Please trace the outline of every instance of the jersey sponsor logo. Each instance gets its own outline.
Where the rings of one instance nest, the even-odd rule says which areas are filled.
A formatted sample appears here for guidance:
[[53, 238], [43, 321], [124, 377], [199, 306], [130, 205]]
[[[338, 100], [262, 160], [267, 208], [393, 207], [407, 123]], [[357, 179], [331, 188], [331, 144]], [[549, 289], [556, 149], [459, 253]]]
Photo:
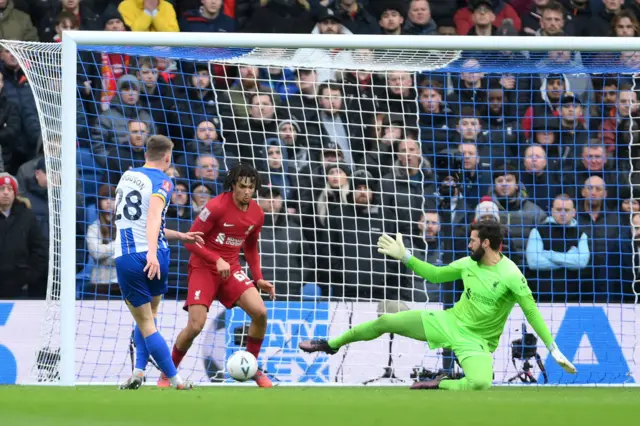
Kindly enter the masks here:
[[225, 227], [233, 227], [234, 225], [235, 224], [227, 223], [226, 222], [222, 225]]
[[198, 216], [200, 220], [204, 222], [205, 221], [207, 220], [210, 214], [210, 211], [205, 207], [204, 207]]
[[241, 239], [233, 237], [228, 237], [226, 240], [226, 244], [231, 246], [238, 247], [242, 246], [243, 242], [244, 244], [244, 239]]
[[162, 189], [163, 189], [167, 192], [168, 192], [172, 189], [171, 188], [172, 185], [170, 181], [164, 180], [162, 184]]
[[223, 233], [219, 233], [215, 240], [216, 242], [220, 244], [224, 244], [225, 242], [226, 236], [227, 235]]

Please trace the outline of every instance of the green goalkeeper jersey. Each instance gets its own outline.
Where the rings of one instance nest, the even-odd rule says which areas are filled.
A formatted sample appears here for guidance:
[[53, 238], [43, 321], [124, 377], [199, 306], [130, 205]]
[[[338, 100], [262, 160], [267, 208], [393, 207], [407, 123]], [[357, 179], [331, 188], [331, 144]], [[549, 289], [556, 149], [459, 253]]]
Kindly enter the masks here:
[[406, 264], [417, 274], [433, 283], [440, 283], [462, 279], [464, 286], [464, 292], [460, 299], [450, 311], [454, 313], [458, 325], [467, 331], [484, 339], [490, 347], [491, 352], [495, 351], [509, 315], [516, 302], [520, 305], [528, 321], [547, 346], [552, 344], [553, 338], [539, 312], [526, 279], [516, 265], [503, 254], [501, 259], [496, 265], [490, 266], [480, 264], [469, 257], [462, 258], [444, 267], [437, 267], [413, 257]]

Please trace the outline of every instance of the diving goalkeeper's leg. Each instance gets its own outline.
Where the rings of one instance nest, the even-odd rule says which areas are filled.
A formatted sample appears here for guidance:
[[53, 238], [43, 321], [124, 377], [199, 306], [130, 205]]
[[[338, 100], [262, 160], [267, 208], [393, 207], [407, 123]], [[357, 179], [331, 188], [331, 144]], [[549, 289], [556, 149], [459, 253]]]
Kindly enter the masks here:
[[429, 389], [460, 390], [485, 390], [491, 387], [493, 376], [492, 364], [494, 360], [490, 354], [478, 354], [463, 359], [461, 363], [465, 376], [459, 380], [451, 380], [446, 377], [440, 376], [433, 380], [415, 383], [411, 389]]
[[343, 346], [353, 342], [373, 340], [386, 333], [392, 333], [417, 340], [426, 341], [425, 331], [422, 319], [422, 311], [416, 310], [412, 310], [390, 314], [385, 314], [376, 319], [358, 325], [354, 327], [337, 337], [328, 341], [324, 339], [303, 341], [299, 344], [299, 348], [305, 352], [324, 352], [330, 354], [334, 354]]

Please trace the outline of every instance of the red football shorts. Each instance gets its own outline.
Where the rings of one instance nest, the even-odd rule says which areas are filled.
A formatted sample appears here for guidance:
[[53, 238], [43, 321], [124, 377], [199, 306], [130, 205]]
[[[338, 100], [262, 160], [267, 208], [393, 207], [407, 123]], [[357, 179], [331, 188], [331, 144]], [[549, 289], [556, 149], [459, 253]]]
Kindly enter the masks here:
[[188, 265], [188, 295], [183, 309], [188, 310], [189, 305], [205, 305], [208, 310], [214, 300], [217, 300], [227, 308], [232, 308], [243, 293], [250, 288], [254, 288], [253, 281], [243, 272], [239, 266], [232, 266], [228, 279], [222, 279], [215, 270], [210, 268], [196, 267]]

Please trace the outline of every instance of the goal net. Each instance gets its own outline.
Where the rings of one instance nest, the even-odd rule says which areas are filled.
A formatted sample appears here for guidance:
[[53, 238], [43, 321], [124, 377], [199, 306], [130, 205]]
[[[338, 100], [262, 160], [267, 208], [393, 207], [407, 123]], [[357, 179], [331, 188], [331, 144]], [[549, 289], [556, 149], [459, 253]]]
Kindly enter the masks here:
[[[463, 292], [462, 282], [431, 284], [377, 253], [376, 242], [381, 233], [401, 233], [414, 256], [440, 266], [467, 255], [469, 225], [493, 217], [505, 225], [506, 238], [501, 250], [521, 267], [560, 348], [579, 370], [578, 376], [564, 375], [541, 343], [529, 340], [520, 308], [514, 308], [494, 357], [495, 384], [536, 380], [556, 384], [630, 384], [640, 379], [638, 338], [640, 326], [635, 279], [640, 204], [634, 195], [639, 159], [638, 52], [509, 52], [351, 49], [196, 48], [153, 46], [77, 46], [77, 136], [75, 380], [79, 383], [120, 383], [132, 372], [132, 319], [120, 296], [113, 260], [112, 211], [115, 185], [124, 171], [144, 164], [144, 140], [151, 134], [169, 135], [175, 145], [171, 174], [175, 185], [165, 226], [185, 232], [207, 201], [221, 193], [225, 173], [241, 160], [257, 167], [266, 185], [255, 197], [267, 214], [259, 245], [265, 278], [275, 284], [277, 301], [267, 301], [269, 323], [259, 362], [277, 383], [410, 383], [413, 378], [430, 376], [441, 370], [463, 374], [453, 352], [428, 349], [428, 344], [393, 335], [348, 346], [332, 357], [302, 354], [297, 348], [299, 341], [336, 335], [361, 322], [408, 309], [446, 309], [461, 297], [483, 297]], [[61, 109], [61, 46], [3, 41], [27, 75], [38, 106], [49, 184], [50, 256], [48, 290], [40, 344], [33, 348], [33, 368], [20, 381], [59, 381], [60, 305], [61, 273], [61, 245], [73, 235], [61, 234], [60, 181], [54, 176], [70, 165], [61, 161], [63, 120], [73, 119]], [[225, 358], [245, 345], [250, 319], [238, 309], [226, 309], [215, 302], [205, 327], [179, 368], [183, 376], [198, 382], [230, 382], [224, 372]], [[189, 253], [180, 245], [172, 245], [168, 293], [158, 316], [159, 329], [170, 345], [188, 321], [183, 306], [186, 295]], [[160, 372], [150, 363], [147, 378], [152, 384]]]

